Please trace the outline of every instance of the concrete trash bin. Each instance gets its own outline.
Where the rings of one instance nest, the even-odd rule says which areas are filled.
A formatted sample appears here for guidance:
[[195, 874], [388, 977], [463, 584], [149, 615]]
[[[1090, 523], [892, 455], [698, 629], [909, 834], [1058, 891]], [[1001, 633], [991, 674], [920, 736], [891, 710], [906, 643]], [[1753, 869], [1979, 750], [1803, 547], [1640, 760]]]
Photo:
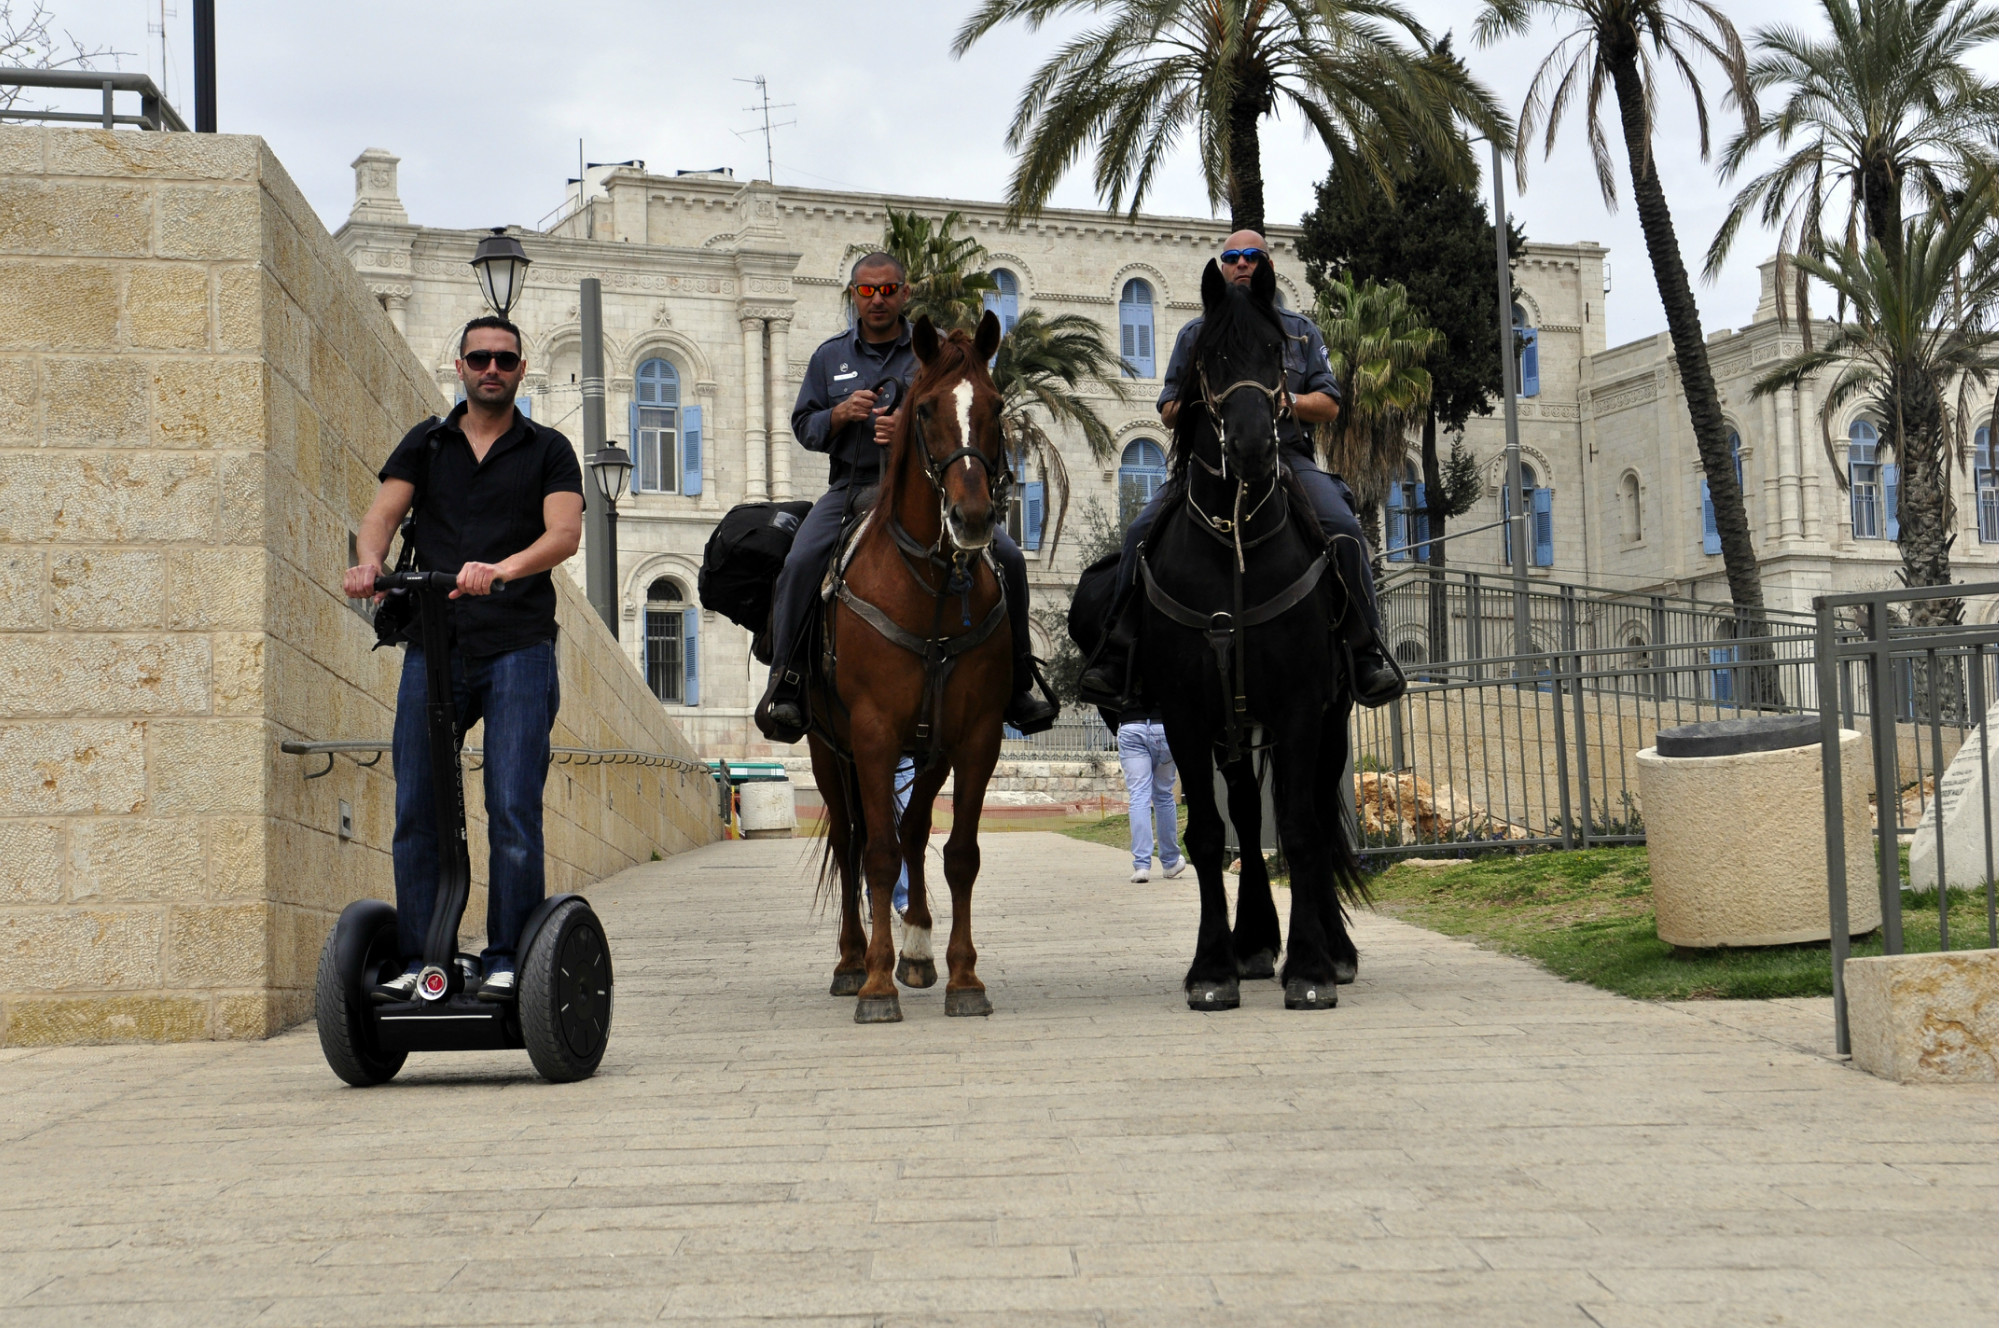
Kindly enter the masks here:
[[772, 778], [751, 778], [739, 784], [738, 789], [742, 831], [745, 838], [753, 839], [793, 837], [797, 824], [794, 787], [787, 776]]
[[[1671, 945], [1690, 948], [1765, 946], [1830, 939], [1819, 721], [1816, 715], [1712, 721], [1659, 732], [1656, 746], [1637, 753], [1658, 936]], [[1874, 882], [1867, 754], [1859, 733], [1840, 731], [1850, 932], [1856, 936], [1880, 926], [1880, 907]]]

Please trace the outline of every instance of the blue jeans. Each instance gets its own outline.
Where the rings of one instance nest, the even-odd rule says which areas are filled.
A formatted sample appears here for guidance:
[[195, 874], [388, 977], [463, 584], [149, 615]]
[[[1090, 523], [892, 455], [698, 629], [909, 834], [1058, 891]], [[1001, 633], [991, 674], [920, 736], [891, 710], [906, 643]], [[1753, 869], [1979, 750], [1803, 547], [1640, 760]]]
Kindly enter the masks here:
[[[486, 972], [511, 968], [521, 928], [545, 894], [543, 795], [550, 755], [550, 733], [561, 701], [553, 641], [494, 656], [452, 659], [454, 701], [461, 732], [484, 717], [484, 786], [490, 848]], [[398, 695], [393, 744], [397, 810], [393, 852], [400, 947], [406, 962], [419, 961], [437, 892], [439, 853], [428, 736], [426, 668], [422, 649], [409, 645]]]
[[1135, 870], [1145, 870], [1151, 865], [1156, 824], [1161, 867], [1171, 870], [1182, 860], [1176, 840], [1177, 825], [1174, 798], [1177, 772], [1162, 724], [1132, 722], [1118, 728], [1118, 751], [1127, 782], [1132, 856]]

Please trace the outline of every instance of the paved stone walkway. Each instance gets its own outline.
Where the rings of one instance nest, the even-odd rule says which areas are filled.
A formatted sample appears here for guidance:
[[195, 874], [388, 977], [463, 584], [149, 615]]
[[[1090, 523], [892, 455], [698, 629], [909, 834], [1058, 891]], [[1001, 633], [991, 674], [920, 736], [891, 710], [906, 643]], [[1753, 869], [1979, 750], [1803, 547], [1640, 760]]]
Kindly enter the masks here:
[[331, 1077], [309, 1027], [261, 1044], [0, 1051], [0, 1325], [750, 1322], [884, 1324], [1728, 1325], [1999, 1322], [1999, 1091], [1894, 1087], [1831, 1061], [1827, 1003], [1643, 1005], [1558, 981], [1535, 968], [1375, 916], [1360, 919], [1361, 980], [1329, 1014], [1286, 1013], [1276, 983], [1249, 984], [1235, 1014], [1190, 1014], [1177, 991], [1196, 916], [1192, 881], [1128, 886], [1123, 853], [1046, 834], [991, 835], [976, 906], [992, 1019], [946, 1020], [939, 988], [905, 994], [903, 1025], [857, 1028], [848, 1001], [828, 998], [834, 923], [814, 910], [804, 843], [728, 843], [631, 871], [593, 890], [620, 965], [616, 1030], [602, 1074], [579, 1086], [544, 1085], [519, 1053], [414, 1058], [394, 1085], [358, 1092]]

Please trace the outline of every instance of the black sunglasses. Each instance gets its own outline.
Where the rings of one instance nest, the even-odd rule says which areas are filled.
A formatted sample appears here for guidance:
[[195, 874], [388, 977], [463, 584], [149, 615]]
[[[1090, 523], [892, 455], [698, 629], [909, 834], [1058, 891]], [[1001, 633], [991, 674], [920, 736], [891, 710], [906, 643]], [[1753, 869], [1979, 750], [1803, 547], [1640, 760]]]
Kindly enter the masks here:
[[518, 352], [483, 350], [464, 351], [462, 357], [466, 364], [476, 371], [483, 371], [490, 366], [495, 366], [503, 372], [512, 372], [520, 366], [522, 358]]
[[1225, 265], [1233, 265], [1242, 261], [1260, 262], [1269, 257], [1264, 249], [1253, 247], [1225, 250], [1220, 255], [1220, 264]]

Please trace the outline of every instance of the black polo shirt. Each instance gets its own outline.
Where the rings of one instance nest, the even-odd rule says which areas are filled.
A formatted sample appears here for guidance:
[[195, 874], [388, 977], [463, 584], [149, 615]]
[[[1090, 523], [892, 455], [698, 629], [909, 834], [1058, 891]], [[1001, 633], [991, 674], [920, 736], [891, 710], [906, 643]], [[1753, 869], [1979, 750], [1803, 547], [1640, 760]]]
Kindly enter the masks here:
[[[496, 563], [533, 545], [545, 532], [543, 498], [557, 492], [583, 493], [580, 468], [570, 441], [557, 430], [533, 423], [516, 409], [512, 426], [478, 462], [459, 424], [467, 406], [461, 401], [445, 419], [420, 424], [404, 436], [384, 465], [378, 478], [403, 480], [417, 487], [415, 538], [418, 565], [424, 570], [455, 572], [467, 562]], [[494, 656], [556, 638], [556, 594], [548, 571], [510, 581], [503, 592], [486, 596], [466, 596], [450, 601], [456, 648], [465, 656]], [[414, 622], [406, 639], [419, 640]]]

